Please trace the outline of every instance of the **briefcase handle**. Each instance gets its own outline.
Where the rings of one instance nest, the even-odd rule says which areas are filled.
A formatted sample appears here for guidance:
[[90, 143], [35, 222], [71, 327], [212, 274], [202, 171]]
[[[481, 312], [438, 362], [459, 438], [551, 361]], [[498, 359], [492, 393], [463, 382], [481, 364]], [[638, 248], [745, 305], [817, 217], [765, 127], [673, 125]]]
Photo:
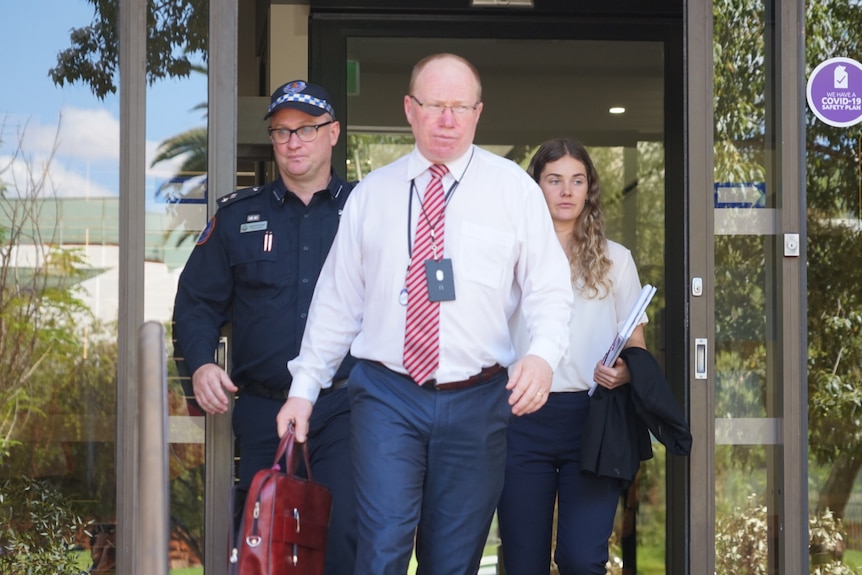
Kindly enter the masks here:
[[277, 450], [272, 468], [276, 470], [280, 469], [279, 461], [285, 456], [286, 467], [285, 472], [288, 476], [295, 476], [298, 462], [294, 460], [294, 448], [295, 444], [302, 451], [306, 468], [307, 480], [313, 481], [312, 473], [309, 458], [308, 450], [305, 443], [296, 442], [293, 422], [291, 421], [288, 426], [287, 430], [281, 439]]

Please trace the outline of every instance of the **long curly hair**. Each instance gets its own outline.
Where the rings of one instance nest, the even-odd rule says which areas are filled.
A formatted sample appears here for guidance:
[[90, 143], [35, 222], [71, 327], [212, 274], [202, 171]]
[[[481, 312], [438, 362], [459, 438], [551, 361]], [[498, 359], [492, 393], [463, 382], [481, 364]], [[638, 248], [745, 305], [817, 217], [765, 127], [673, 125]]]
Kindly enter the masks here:
[[575, 224], [568, 246], [572, 283], [588, 298], [602, 299], [610, 293], [613, 283], [609, 273], [612, 261], [608, 258], [606, 248], [605, 221], [601, 203], [599, 177], [594, 164], [585, 148], [580, 142], [567, 138], [556, 138], [543, 143], [533, 156], [527, 169], [531, 177], [538, 183], [547, 164], [568, 156], [582, 162], [587, 171], [588, 191], [585, 205]]

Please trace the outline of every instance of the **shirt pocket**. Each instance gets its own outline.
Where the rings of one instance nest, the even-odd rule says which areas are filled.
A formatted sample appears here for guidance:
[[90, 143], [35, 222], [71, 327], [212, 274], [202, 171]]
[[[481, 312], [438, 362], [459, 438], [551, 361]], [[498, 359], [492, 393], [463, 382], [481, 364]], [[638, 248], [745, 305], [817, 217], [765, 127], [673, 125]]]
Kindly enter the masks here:
[[505, 278], [511, 275], [514, 239], [501, 230], [476, 224], [471, 222], [466, 222], [462, 224], [459, 242], [458, 256], [464, 278], [494, 288], [499, 288], [503, 286]]
[[282, 286], [296, 276], [295, 262], [290, 262], [283, 258], [279, 259], [279, 252], [285, 253], [288, 246], [279, 244], [286, 242], [284, 235], [278, 237], [270, 230], [242, 234], [234, 242], [230, 250], [231, 265], [236, 283], [251, 288], [262, 288]]

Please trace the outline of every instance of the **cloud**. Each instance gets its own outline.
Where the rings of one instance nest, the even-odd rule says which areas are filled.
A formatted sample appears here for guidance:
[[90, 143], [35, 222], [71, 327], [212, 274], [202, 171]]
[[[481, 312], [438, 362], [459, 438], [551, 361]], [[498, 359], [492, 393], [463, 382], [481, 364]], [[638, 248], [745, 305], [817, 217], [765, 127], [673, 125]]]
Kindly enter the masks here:
[[107, 109], [86, 109], [70, 107], [63, 107], [60, 113], [60, 135], [58, 152], [62, 155], [72, 156], [86, 160], [118, 160], [120, 149], [120, 127], [119, 122]]
[[7, 116], [3, 132], [0, 136], [4, 148], [20, 144], [20, 150], [35, 157], [47, 157], [53, 154], [88, 161], [119, 160], [119, 121], [107, 110], [64, 107], [53, 122], [43, 121], [41, 116]]
[[43, 199], [58, 197], [109, 197], [116, 196], [116, 178], [114, 178], [114, 186], [106, 185], [98, 175], [86, 170], [71, 169], [56, 158], [52, 159], [48, 156], [38, 156], [33, 155], [26, 157], [0, 156], [0, 180], [7, 185], [7, 193], [19, 197], [39, 197]]
[[[38, 188], [45, 197], [109, 197], [118, 195], [120, 149], [119, 122], [108, 109], [90, 109], [65, 106], [57, 118], [58, 123], [43, 123], [40, 117], [6, 116], [0, 125], [0, 181], [8, 185], [9, 191], [19, 196], [34, 193]], [[178, 171], [183, 159], [179, 158], [161, 162], [154, 168], [150, 167], [159, 143], [147, 140], [145, 148], [146, 185], [148, 198], [152, 198], [154, 189], [159, 183], [171, 178]], [[47, 178], [43, 174], [47, 166]]]

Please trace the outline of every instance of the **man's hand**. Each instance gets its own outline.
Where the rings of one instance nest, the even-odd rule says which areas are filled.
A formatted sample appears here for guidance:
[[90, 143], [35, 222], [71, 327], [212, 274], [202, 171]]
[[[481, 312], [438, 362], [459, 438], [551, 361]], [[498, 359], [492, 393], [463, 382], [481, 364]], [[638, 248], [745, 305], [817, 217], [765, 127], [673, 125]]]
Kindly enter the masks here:
[[506, 388], [512, 391], [508, 402], [512, 407], [512, 413], [517, 416], [528, 414], [537, 410], [543, 406], [547, 400], [552, 381], [553, 371], [550, 365], [541, 357], [534, 355], [526, 355], [514, 365]]
[[214, 414], [225, 413], [229, 406], [229, 399], [225, 391], [235, 394], [238, 390], [224, 370], [214, 363], [201, 365], [193, 374], [192, 381], [196, 401], [206, 413]]
[[309, 427], [309, 420], [313, 409], [313, 405], [309, 400], [298, 397], [289, 397], [276, 416], [278, 436], [282, 437], [286, 432], [290, 423], [293, 422], [296, 441], [301, 443], [306, 441]]

